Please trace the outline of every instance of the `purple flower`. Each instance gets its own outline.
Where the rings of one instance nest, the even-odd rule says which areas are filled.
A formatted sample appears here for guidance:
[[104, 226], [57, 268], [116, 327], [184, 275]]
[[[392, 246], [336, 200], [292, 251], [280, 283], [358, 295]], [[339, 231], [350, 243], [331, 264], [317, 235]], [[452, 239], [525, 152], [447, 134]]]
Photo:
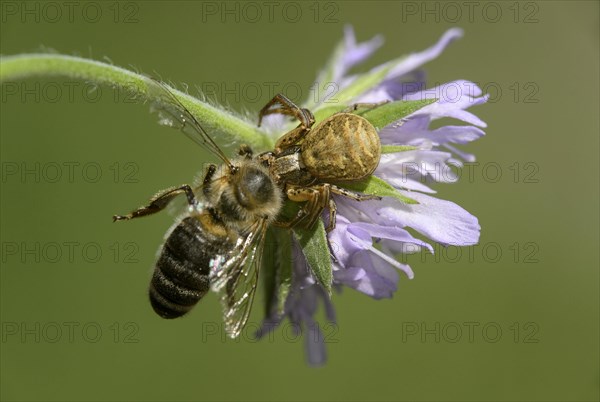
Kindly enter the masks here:
[[259, 339], [279, 326], [284, 318], [288, 317], [294, 331], [297, 335], [304, 331], [304, 338], [307, 354], [307, 360], [309, 364], [315, 366], [322, 365], [326, 360], [326, 353], [323, 334], [318, 324], [313, 317], [317, 309], [319, 301], [323, 301], [325, 307], [326, 317], [331, 323], [335, 323], [335, 313], [328, 294], [312, 275], [302, 250], [296, 241], [292, 239], [292, 259], [293, 263], [292, 284], [285, 302], [284, 314], [276, 314], [276, 308], [272, 309], [273, 313], [263, 321], [261, 328], [257, 331], [256, 335]]
[[[438, 57], [452, 41], [462, 36], [462, 30], [454, 28], [446, 32], [436, 44], [424, 51], [385, 63], [363, 74], [348, 75], [350, 69], [367, 59], [383, 42], [379, 36], [363, 43], [357, 43], [352, 28], [346, 27], [344, 40], [338, 47], [325, 69], [320, 73], [317, 82], [334, 81], [339, 89], [335, 96], [345, 104], [400, 100], [436, 100], [409, 115], [382, 128], [379, 133], [382, 145], [407, 145], [413, 147], [397, 152], [383, 154], [374, 175], [390, 184], [403, 195], [417, 202], [413, 204], [404, 203], [393, 197], [385, 197], [381, 200], [357, 202], [343, 196], [334, 196], [338, 211], [336, 228], [328, 234], [333, 261], [333, 285], [347, 286], [376, 299], [390, 298], [396, 290], [402, 273], [411, 280], [415, 276], [410, 266], [399, 262], [394, 255], [415, 253], [424, 250], [433, 253], [432, 241], [444, 245], [466, 246], [475, 244], [479, 241], [480, 227], [476, 218], [456, 204], [427, 195], [436, 193], [430, 186], [434, 182], [452, 183], [458, 179], [452, 168], [462, 166], [463, 161], [473, 161], [474, 157], [455, 147], [477, 139], [484, 135], [485, 123], [466, 109], [488, 101], [476, 84], [465, 80], [459, 80], [429, 89], [424, 86], [425, 76], [420, 67], [427, 62]], [[312, 276], [305, 258], [294, 258], [292, 289], [286, 302], [284, 316], [268, 316], [260, 333], [273, 329], [286, 316], [299, 328], [319, 334], [318, 325], [313, 318], [319, 300], [323, 299], [329, 320], [333, 320], [334, 314], [328, 296]], [[307, 340], [310, 363], [317, 364], [325, 361], [325, 349], [320, 334]], [[431, 122], [441, 118], [456, 119], [461, 124], [430, 128]], [[307, 101], [305, 106], [316, 110], [326, 105], [327, 98]], [[372, 78], [373, 85], [366, 88], [361, 86], [367, 76]], [[418, 239], [408, 232], [408, 227], [429, 240]], [[294, 247], [301, 257], [299, 246], [295, 242]]]

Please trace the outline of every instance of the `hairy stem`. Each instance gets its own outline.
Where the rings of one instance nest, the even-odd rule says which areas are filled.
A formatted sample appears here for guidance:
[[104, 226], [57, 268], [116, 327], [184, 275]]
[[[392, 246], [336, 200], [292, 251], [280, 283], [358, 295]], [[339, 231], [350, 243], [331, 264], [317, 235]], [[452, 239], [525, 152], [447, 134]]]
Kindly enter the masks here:
[[[152, 96], [149, 90], [150, 79], [143, 75], [106, 63], [78, 57], [54, 54], [23, 54], [12, 56], [5, 56], [0, 58], [0, 83], [35, 77], [60, 77], [71, 78], [94, 83], [107, 85], [128, 91], [138, 99], [145, 100], [152, 100]], [[246, 143], [258, 149], [272, 147], [270, 139], [252, 124], [228, 112], [201, 101], [185, 93], [169, 87], [174, 95], [219, 142], [229, 142]]]

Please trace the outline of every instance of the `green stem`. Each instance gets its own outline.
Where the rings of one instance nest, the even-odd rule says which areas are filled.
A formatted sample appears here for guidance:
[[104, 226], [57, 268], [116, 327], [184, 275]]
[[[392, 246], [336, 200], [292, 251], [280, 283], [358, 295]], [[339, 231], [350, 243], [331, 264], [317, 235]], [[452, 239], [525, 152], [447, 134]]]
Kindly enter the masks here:
[[[0, 83], [33, 77], [49, 77], [56, 76], [76, 79], [101, 84], [105, 84], [127, 90], [138, 98], [144, 100], [152, 100], [152, 96], [149, 90], [149, 77], [106, 63], [72, 56], [52, 54], [22, 54], [13, 56], [5, 56], [0, 58]], [[248, 144], [258, 149], [271, 148], [272, 144], [270, 139], [252, 124], [230, 113], [203, 102], [185, 93], [169, 87], [174, 96], [194, 115], [207, 131], [221, 143], [233, 141]], [[226, 138], [221, 139], [215, 135], [222, 135]]]

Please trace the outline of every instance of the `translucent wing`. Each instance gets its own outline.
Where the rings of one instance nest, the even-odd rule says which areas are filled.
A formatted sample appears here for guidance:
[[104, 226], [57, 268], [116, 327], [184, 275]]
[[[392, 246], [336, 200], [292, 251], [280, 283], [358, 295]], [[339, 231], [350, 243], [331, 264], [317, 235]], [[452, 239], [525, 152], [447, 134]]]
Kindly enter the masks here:
[[159, 124], [179, 129], [191, 139], [195, 142], [220, 158], [231, 167], [231, 163], [219, 147], [205, 131], [197, 120], [181, 102], [177, 99], [166, 85], [151, 78], [148, 82], [149, 95], [153, 100], [151, 104], [151, 110], [157, 112], [159, 116]]
[[241, 238], [228, 256], [213, 264], [211, 276], [212, 289], [220, 293], [226, 331], [229, 337], [234, 338], [238, 337], [246, 324], [249, 317], [258, 281], [258, 277], [267, 226], [265, 219], [257, 222], [246, 232], [247, 236]]

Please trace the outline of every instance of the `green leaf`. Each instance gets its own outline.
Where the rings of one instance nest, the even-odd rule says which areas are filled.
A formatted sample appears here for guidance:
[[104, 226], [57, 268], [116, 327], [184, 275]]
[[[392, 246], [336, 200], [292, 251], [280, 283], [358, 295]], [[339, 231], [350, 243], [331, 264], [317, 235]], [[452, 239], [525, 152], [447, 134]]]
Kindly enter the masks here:
[[375, 128], [379, 130], [394, 122], [399, 120], [438, 100], [436, 99], [422, 99], [424, 100], [406, 101], [397, 101], [384, 104], [375, 108], [369, 109], [359, 114], [370, 122]]
[[278, 220], [286, 222], [294, 218], [297, 214], [301, 207], [301, 204], [286, 199], [278, 217]]
[[[378, 130], [415, 112], [423, 107], [435, 102], [438, 99], [424, 99], [426, 100], [406, 101], [399, 101], [387, 103], [380, 106], [350, 112], [360, 115], [369, 121]], [[334, 106], [325, 106], [315, 111], [314, 114], [316, 123], [317, 123], [336, 113], [340, 112], [349, 107], [339, 104]], [[399, 151], [391, 151], [394, 152], [401, 152]]]
[[386, 63], [365, 73], [360, 74], [345, 88], [339, 91], [332, 99], [336, 99], [340, 103], [348, 105], [353, 99], [367, 91], [378, 86], [384, 82], [390, 71], [405, 61], [406, 57], [402, 56]]
[[275, 291], [277, 303], [277, 314], [280, 315], [284, 314], [285, 305], [290, 289], [292, 281], [292, 253], [291, 234], [288, 230], [276, 229], [278, 242], [277, 240], [278, 251], [277, 255], [279, 260], [278, 269], [276, 273], [276, 289]]
[[389, 197], [393, 197], [406, 204], [417, 204], [419, 203], [415, 200], [405, 196], [385, 181], [375, 176], [371, 175], [366, 179], [354, 182], [345, 182], [337, 183], [340, 187], [366, 194], [370, 194], [383, 197], [385, 196]]
[[383, 67], [360, 75], [347, 87], [340, 91], [331, 98], [332, 102], [334, 100], [344, 105], [349, 105], [352, 100], [366, 91], [376, 86], [383, 81], [390, 70], [393, 66], [390, 64]]
[[284, 315], [285, 302], [291, 286], [292, 264], [291, 234], [289, 230], [272, 227], [268, 230], [263, 253], [261, 275], [263, 281], [265, 292], [265, 315], [268, 316], [274, 313], [278, 316]]
[[[304, 255], [311, 270], [316, 278], [331, 295], [332, 271], [331, 258], [327, 239], [323, 221], [319, 219], [312, 228], [308, 229], [296, 227], [293, 230], [295, 237], [300, 244]], [[301, 208], [301, 204], [287, 200], [285, 203], [279, 215], [279, 220], [286, 221], [293, 219]]]
[[[361, 109], [350, 113], [355, 113], [365, 118], [378, 130], [379, 130], [394, 122], [399, 120], [432, 103], [438, 99], [424, 99], [426, 100], [406, 101], [399, 101], [387, 103], [376, 107], [366, 109]], [[338, 104], [331, 106], [325, 106], [314, 111], [315, 121], [317, 124], [334, 114], [349, 108], [346, 105]], [[386, 152], [387, 153], [409, 150], [409, 148], [403, 149]], [[412, 149], [417, 149], [413, 147]]]
[[294, 233], [300, 244], [309, 266], [319, 283], [325, 288], [329, 295], [331, 295], [332, 280], [333, 278], [331, 257], [323, 221], [319, 219], [312, 228], [308, 229], [295, 228]]
[[387, 154], [401, 152], [410, 151], [419, 149], [418, 147], [406, 145], [382, 145], [381, 148], [381, 153], [383, 154]]
[[277, 261], [274, 257], [276, 248], [275, 246], [276, 238], [273, 232], [273, 228], [269, 228], [266, 233], [265, 244], [263, 251], [260, 272], [260, 277], [262, 281], [265, 294], [265, 316], [269, 316], [271, 311], [271, 307], [274, 303], [276, 285], [275, 285], [277, 266]]

